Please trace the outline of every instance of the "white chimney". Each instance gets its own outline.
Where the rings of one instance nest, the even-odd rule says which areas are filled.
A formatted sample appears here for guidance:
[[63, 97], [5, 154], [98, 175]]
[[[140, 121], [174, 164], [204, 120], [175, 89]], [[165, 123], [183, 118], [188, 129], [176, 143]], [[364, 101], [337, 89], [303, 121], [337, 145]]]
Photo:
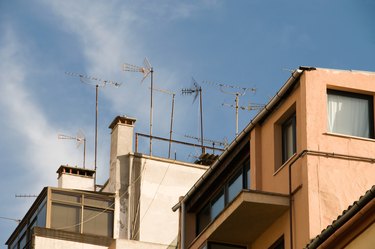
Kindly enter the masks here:
[[61, 188], [74, 189], [94, 191], [94, 178], [95, 170], [88, 169], [69, 166], [67, 165], [61, 165], [57, 171], [58, 175], [58, 187]]

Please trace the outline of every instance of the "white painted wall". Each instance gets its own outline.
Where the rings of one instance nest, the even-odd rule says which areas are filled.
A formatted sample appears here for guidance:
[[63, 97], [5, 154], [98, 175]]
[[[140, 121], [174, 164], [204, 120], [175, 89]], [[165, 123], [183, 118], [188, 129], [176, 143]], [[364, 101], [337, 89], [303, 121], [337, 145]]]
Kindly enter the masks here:
[[62, 188], [73, 189], [78, 189], [83, 190], [94, 191], [94, 180], [92, 177], [88, 177], [76, 175], [72, 175], [63, 173], [58, 180], [58, 187]]
[[37, 236], [35, 236], [35, 249], [86, 249], [108, 249], [108, 247], [104, 246], [95, 245], [77, 242], [62, 240], [58, 239], [48, 238]]
[[207, 167], [198, 167], [198, 165], [184, 163], [180, 163], [170, 160], [160, 161], [153, 159], [143, 158], [141, 167], [140, 202], [140, 211], [138, 215], [140, 227], [133, 234], [139, 232], [139, 241], [143, 241], [169, 245], [174, 242], [178, 234], [179, 212], [172, 212], [172, 207], [178, 202], [180, 196], [184, 196], [187, 192], [204, 172]]

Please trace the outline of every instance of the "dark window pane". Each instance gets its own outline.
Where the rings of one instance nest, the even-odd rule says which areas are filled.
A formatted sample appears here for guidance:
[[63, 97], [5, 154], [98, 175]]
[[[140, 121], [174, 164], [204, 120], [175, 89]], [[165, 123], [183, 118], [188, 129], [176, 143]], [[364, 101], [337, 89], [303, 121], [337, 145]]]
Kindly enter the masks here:
[[106, 200], [102, 198], [90, 197], [92, 196], [87, 197], [85, 194], [84, 204], [86, 205], [98, 207], [107, 208], [107, 207], [114, 208], [112, 205], [113, 205], [113, 202], [109, 200]]
[[296, 129], [296, 118], [294, 114], [293, 116], [286, 121], [282, 126], [282, 163], [285, 163], [296, 151]]
[[210, 242], [209, 245], [209, 249], [244, 249], [247, 247], [236, 245], [224, 244], [218, 243], [214, 243]]
[[229, 183], [228, 188], [228, 202], [231, 202], [238, 194], [243, 188], [243, 179], [242, 168], [240, 172], [236, 175], [234, 177]]
[[88, 234], [92, 234], [96, 235], [112, 237], [113, 231], [113, 212], [111, 212], [105, 211], [101, 209], [89, 208], [84, 208], [83, 217], [83, 233]]
[[218, 214], [224, 209], [225, 203], [224, 195], [223, 190], [216, 199], [212, 202], [211, 211], [211, 220], [215, 219]]
[[40, 208], [38, 213], [37, 216], [37, 226], [40, 227], [45, 227], [46, 225], [46, 203], [44, 202]]
[[51, 228], [59, 229], [63, 230], [76, 232], [80, 232], [81, 212], [81, 208], [79, 207], [66, 205], [62, 204], [54, 203], [52, 204], [51, 217]]
[[245, 169], [246, 173], [245, 185], [245, 189], [250, 189], [250, 168], [248, 165]]
[[62, 201], [66, 202], [81, 203], [81, 195], [79, 194], [77, 194], [66, 192], [53, 191], [52, 194], [52, 200]]
[[211, 206], [207, 205], [198, 213], [197, 218], [197, 235], [201, 232], [202, 232], [205, 227], [210, 223], [210, 207]]

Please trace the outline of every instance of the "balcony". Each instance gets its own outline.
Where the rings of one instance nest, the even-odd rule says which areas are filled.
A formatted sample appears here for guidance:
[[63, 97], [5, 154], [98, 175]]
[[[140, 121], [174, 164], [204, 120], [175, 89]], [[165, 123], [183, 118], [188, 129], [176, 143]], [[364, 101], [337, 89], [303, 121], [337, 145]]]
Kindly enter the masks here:
[[216, 218], [202, 232], [192, 243], [188, 248], [199, 248], [205, 241], [219, 241], [229, 243], [251, 244], [259, 236], [289, 208], [289, 199], [288, 195], [284, 195], [250, 190], [242, 190], [239, 194]]

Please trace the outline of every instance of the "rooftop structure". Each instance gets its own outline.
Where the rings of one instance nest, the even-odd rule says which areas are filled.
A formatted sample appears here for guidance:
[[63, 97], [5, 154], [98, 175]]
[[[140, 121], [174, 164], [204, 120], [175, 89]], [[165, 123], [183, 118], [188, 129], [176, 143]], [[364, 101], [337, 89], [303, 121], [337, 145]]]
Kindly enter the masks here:
[[109, 174], [109, 180], [102, 186], [94, 186], [94, 170], [80, 168], [63, 165], [57, 170], [58, 178], [58, 187], [45, 187], [18, 226], [7, 241], [8, 248], [12, 249], [17, 248], [85, 248], [89, 249], [144, 248], [152, 248], [159, 249], [177, 246], [178, 228], [179, 215], [170, 209], [175, 203], [206, 170], [207, 166], [156, 157], [134, 152], [133, 143], [135, 119], [118, 115], [109, 126], [111, 130], [111, 144]]

